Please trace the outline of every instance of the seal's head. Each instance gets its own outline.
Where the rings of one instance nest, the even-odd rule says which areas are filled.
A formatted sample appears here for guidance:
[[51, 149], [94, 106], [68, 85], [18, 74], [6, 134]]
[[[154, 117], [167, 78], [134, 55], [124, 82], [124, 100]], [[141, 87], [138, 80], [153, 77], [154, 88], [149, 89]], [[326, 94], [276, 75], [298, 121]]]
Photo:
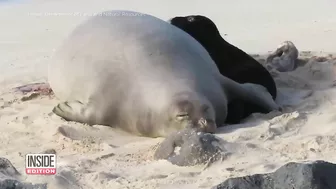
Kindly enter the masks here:
[[176, 129], [193, 128], [200, 132], [215, 133], [217, 126], [215, 120], [215, 112], [213, 107], [210, 102], [203, 97], [203, 98], [193, 93], [178, 93], [173, 99], [173, 101], [170, 107], [169, 114], [170, 123], [172, 127]]
[[200, 15], [191, 15], [187, 16], [182, 16], [171, 18], [168, 22], [173, 25], [183, 30], [190, 35], [196, 39], [203, 45], [208, 44], [205, 42], [208, 42], [210, 38], [211, 39], [216, 39], [216, 37], [220, 36], [220, 34], [217, 27], [213, 21], [207, 17]]

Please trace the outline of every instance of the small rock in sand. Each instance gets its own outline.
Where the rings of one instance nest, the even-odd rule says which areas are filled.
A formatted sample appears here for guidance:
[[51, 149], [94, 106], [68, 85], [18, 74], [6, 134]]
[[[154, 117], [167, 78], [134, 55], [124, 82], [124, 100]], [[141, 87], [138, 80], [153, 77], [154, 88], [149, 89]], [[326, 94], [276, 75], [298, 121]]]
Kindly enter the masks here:
[[297, 61], [299, 53], [297, 48], [295, 46], [291, 41], [284, 41], [276, 50], [267, 57], [266, 62], [266, 69], [267, 67], [269, 71], [270, 70], [274, 69], [280, 72], [287, 72], [295, 70], [297, 66]]
[[8, 159], [1, 157], [0, 158], [0, 188], [3, 189], [47, 189], [47, 184], [35, 184], [23, 182], [22, 183], [19, 179], [20, 175], [21, 175], [11, 163]]
[[154, 157], [156, 159], [165, 159], [169, 161], [173, 164], [181, 166], [189, 166], [212, 163], [219, 160], [224, 159], [226, 155], [220, 143], [220, 139], [209, 133], [198, 132], [194, 130], [190, 129], [187, 129], [174, 133], [165, 139], [159, 146], [155, 152]]
[[56, 154], [56, 150], [54, 149], [48, 149], [42, 152], [40, 153], [45, 154]]
[[0, 160], [0, 173], [1, 175], [5, 175], [11, 177], [15, 177], [20, 176], [20, 174], [16, 169], [11, 163], [8, 159], [4, 158], [1, 157]]
[[264, 174], [257, 174], [249, 176], [240, 177], [234, 178], [230, 178], [216, 186], [212, 189], [332, 189], [336, 188], [336, 182], [335, 178], [336, 172], [336, 165], [328, 162], [322, 161], [316, 161], [309, 163], [297, 163], [291, 162], [284, 165], [272, 173]]

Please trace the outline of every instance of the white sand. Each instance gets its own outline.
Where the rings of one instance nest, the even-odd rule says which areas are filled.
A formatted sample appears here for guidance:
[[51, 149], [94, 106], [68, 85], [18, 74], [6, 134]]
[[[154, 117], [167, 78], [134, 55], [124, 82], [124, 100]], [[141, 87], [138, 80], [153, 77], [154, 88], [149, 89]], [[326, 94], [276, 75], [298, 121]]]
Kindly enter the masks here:
[[[336, 115], [335, 111], [336, 89], [331, 86], [336, 77], [335, 61], [317, 62], [313, 61], [291, 73], [283, 73], [276, 76], [279, 92], [278, 102], [286, 106], [286, 112], [281, 115], [254, 115], [243, 124], [220, 128], [217, 135], [227, 141], [227, 148], [232, 154], [229, 158], [206, 169], [202, 167], [176, 167], [165, 161], [152, 161], [153, 147], [163, 139], [155, 139], [135, 137], [108, 127], [96, 126], [92, 128], [74, 123], [69, 123], [50, 113], [52, 108], [58, 103], [57, 99], [45, 96], [25, 102], [20, 101], [22, 95], [11, 92], [10, 88], [38, 81], [46, 81], [46, 66], [53, 49], [57, 48], [67, 34], [87, 16], [74, 16], [75, 12], [82, 14], [87, 14], [110, 9], [128, 9], [149, 13], [164, 19], [177, 15], [204, 14], [214, 20], [227, 40], [249, 53], [265, 53], [273, 50], [283, 41], [291, 39], [300, 51], [312, 50], [316, 53], [300, 54], [306, 57], [336, 51], [336, 44], [334, 40], [336, 28], [336, 17], [333, 10], [336, 5], [336, 1], [328, 0], [297, 1], [283, 0], [278, 2], [262, 0], [254, 1], [245, 0], [233, 1], [213, 0], [212, 3], [197, 0], [180, 2], [176, 0], [162, 1], [151, 0], [95, 1], [66, 0], [50, 1], [41, 0], [29, 1], [19, 0], [14, 3], [0, 0], [0, 111], [0, 156], [8, 158], [23, 175], [23, 179], [30, 182], [50, 182], [50, 188], [111, 188], [115, 189], [152, 188], [172, 189], [177, 188], [208, 188], [217, 184], [229, 177], [269, 172], [290, 161], [301, 161], [321, 159], [336, 163]], [[24, 154], [29, 153], [37, 153], [51, 148], [57, 150], [59, 171], [63, 174], [55, 179], [51, 176], [26, 176], [24, 172]], [[68, 139], [56, 131], [65, 126], [76, 129]], [[43, 13], [69, 13], [62, 16], [47, 16]]]

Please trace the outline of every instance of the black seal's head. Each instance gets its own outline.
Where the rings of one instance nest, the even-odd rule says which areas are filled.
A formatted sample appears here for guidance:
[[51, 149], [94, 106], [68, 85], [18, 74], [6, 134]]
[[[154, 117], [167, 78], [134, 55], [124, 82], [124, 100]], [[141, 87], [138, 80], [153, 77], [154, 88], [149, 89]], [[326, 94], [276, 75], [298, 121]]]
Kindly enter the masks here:
[[220, 35], [220, 34], [217, 27], [213, 21], [207, 17], [206, 16], [198, 15], [191, 15], [187, 16], [180, 16], [172, 18], [168, 21], [171, 24], [181, 29], [190, 35], [201, 43], [202, 45], [206, 45], [211, 39], [215, 39], [216, 40]]

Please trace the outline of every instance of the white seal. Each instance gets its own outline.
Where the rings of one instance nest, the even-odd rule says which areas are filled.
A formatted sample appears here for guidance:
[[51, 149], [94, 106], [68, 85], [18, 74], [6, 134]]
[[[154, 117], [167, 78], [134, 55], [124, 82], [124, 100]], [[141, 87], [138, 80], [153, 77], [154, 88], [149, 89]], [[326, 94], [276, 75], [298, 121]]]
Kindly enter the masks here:
[[270, 110], [280, 109], [264, 87], [258, 86], [262, 90], [250, 90], [256, 88], [251, 85], [239, 84], [221, 75], [215, 64], [205, 49], [191, 36], [165, 21], [150, 15], [136, 12], [116, 10], [102, 13], [102, 16], [95, 16], [78, 26], [55, 53], [49, 65], [48, 81], [56, 96], [62, 101], [53, 109], [54, 113], [68, 121], [74, 121], [91, 125], [99, 124], [120, 128], [134, 134], [152, 137], [166, 136], [173, 132], [189, 127], [196, 128], [200, 131], [214, 133], [218, 124], [223, 124], [226, 118], [228, 101], [235, 99], [242, 99]]

